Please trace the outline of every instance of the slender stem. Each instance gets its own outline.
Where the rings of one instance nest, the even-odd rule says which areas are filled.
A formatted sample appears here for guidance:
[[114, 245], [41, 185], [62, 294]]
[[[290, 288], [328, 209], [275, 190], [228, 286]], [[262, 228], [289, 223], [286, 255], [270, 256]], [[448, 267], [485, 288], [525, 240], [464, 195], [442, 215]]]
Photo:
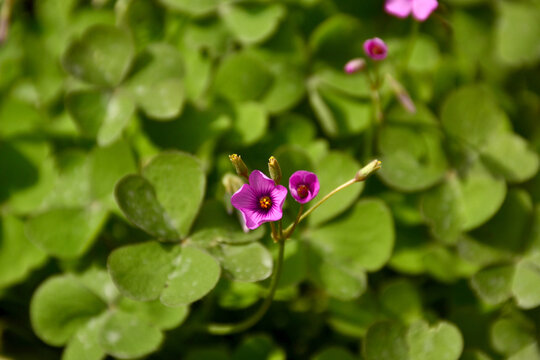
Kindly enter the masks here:
[[283, 234], [283, 228], [282, 219], [280, 219], [278, 223], [278, 235], [280, 239], [284, 239]]
[[4, 42], [7, 38], [9, 27], [11, 15], [13, 7], [15, 0], [4, 0], [0, 12], [0, 44]]
[[279, 250], [277, 262], [274, 269], [272, 277], [268, 295], [259, 308], [253, 315], [241, 322], [234, 324], [209, 324], [207, 328], [208, 332], [215, 335], [226, 335], [243, 331], [249, 328], [258, 322], [262, 318], [269, 308], [273, 300], [279, 281], [282, 269], [284, 256], [285, 240], [281, 238], [278, 242], [279, 246]]
[[302, 215], [300, 217], [297, 222], [294, 223], [296, 224], [292, 224], [286, 229], [285, 230], [286, 235], [290, 232], [294, 225], [299, 223], [303, 220], [312, 212], [332, 196], [338, 192], [351, 185], [357, 182], [354, 178], [339, 186], [326, 195], [315, 204]]
[[300, 218], [302, 214], [304, 206], [304, 204], [300, 204], [300, 208], [295, 220], [295, 222], [290, 226], [290, 230], [289, 227], [285, 233], [285, 239], [289, 238], [291, 236], [300, 220]]

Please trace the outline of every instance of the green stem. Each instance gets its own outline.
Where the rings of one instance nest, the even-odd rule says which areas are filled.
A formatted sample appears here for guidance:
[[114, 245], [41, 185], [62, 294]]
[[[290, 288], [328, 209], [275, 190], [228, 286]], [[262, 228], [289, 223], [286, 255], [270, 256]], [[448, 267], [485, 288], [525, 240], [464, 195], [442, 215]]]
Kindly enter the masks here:
[[351, 185], [357, 182], [354, 178], [339, 186], [326, 195], [302, 215], [300, 217], [297, 222], [296, 222], [285, 229], [285, 233], [288, 234], [293, 228], [293, 226], [295, 226], [303, 220], [312, 212], [321, 205], [332, 196], [338, 192]]
[[291, 236], [300, 220], [301, 215], [302, 215], [304, 204], [300, 204], [300, 208], [295, 220], [295, 221], [290, 227], [290, 228], [286, 229], [285, 234], [285, 239], [289, 238]]
[[208, 332], [215, 335], [226, 335], [240, 332], [245, 330], [256, 324], [264, 315], [269, 308], [273, 300], [279, 281], [282, 269], [284, 256], [285, 240], [281, 238], [278, 242], [279, 246], [279, 250], [277, 262], [273, 272], [268, 296], [265, 299], [257, 311], [253, 315], [241, 322], [234, 324], [209, 324], [207, 328]]

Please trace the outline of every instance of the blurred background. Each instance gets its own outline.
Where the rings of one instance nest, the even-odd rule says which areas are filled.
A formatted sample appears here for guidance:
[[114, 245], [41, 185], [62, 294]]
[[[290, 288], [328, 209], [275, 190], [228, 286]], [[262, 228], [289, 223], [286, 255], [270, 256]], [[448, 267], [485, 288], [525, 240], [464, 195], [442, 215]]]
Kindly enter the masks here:
[[[426, 22], [393, 17], [384, 11], [384, 0], [281, 0], [277, 1], [177, 0], [0, 0], [0, 359], [101, 359], [108, 358], [193, 359], [502, 359], [539, 360], [540, 248], [540, 0], [442, 0]], [[207, 179], [204, 200], [190, 233], [217, 227], [241, 231], [236, 214], [230, 215], [223, 175], [234, 172], [227, 155], [239, 153], [250, 168], [266, 171], [268, 158], [275, 155], [283, 168], [284, 182], [299, 168], [318, 173], [322, 195], [351, 178], [362, 165], [377, 157], [384, 167], [364, 184], [348, 189], [312, 215], [287, 245], [284, 275], [269, 314], [250, 331], [225, 337], [200, 334], [197, 325], [209, 319], [234, 320], [248, 316], [269, 282], [224, 275], [208, 298], [175, 312], [125, 299], [122, 306], [156, 327], [157, 340], [141, 351], [119, 350], [90, 330], [78, 330], [84, 323], [99, 322], [99, 312], [114, 309], [118, 295], [105, 266], [112, 250], [152, 238], [127, 221], [113, 198], [114, 186], [124, 175], [138, 172], [155, 156], [170, 149], [196, 155]], [[105, 300], [101, 306], [62, 283], [44, 300], [33, 300], [39, 285], [51, 279], [79, 283]], [[380, 37], [388, 46], [388, 58], [375, 63], [367, 59], [361, 46], [366, 39]], [[351, 58], [365, 57], [367, 68], [348, 75], [342, 69]], [[276, 254], [276, 246], [261, 233], [264, 254]], [[297, 209], [290, 198], [283, 219], [293, 220]], [[54, 298], [64, 291], [77, 305]], [[147, 337], [134, 334], [133, 342], [145, 343]], [[409, 97], [415, 109], [402, 106]], [[109, 284], [102, 294], [96, 284]]]

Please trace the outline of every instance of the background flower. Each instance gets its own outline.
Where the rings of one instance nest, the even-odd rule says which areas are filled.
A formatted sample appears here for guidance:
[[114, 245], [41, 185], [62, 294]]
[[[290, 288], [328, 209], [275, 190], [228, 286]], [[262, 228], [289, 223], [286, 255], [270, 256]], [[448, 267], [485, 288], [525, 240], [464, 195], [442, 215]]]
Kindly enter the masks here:
[[385, 11], [390, 14], [402, 18], [409, 16], [412, 12], [414, 18], [419, 21], [423, 21], [427, 19], [430, 15], [438, 6], [438, 0], [387, 0], [385, 4]]
[[387, 50], [387, 46], [383, 40], [379, 38], [373, 38], [365, 41], [363, 45], [364, 50], [367, 55], [374, 60], [382, 60], [386, 58], [388, 49]]

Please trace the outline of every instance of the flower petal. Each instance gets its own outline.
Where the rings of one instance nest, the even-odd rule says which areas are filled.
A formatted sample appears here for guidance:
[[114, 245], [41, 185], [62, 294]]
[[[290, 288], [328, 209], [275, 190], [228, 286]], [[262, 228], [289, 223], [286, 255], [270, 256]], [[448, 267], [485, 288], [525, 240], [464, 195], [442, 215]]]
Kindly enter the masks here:
[[430, 15], [438, 6], [438, 0], [414, 0], [412, 7], [412, 12], [415, 19], [419, 21], [425, 21]]
[[231, 204], [237, 209], [241, 211], [244, 209], [248, 209], [252, 210], [256, 208], [258, 199], [255, 194], [251, 186], [245, 183], [242, 187], [231, 196]]
[[407, 17], [411, 13], [413, 6], [413, 0], [387, 0], [385, 4], [385, 11], [390, 14], [398, 17], [403, 18]]
[[265, 175], [265, 174], [258, 170], [253, 170], [249, 177], [249, 183], [253, 190], [256, 197], [260, 197], [262, 195], [266, 195], [270, 193], [275, 186], [275, 184], [273, 180]]
[[255, 210], [246, 209], [242, 209], [241, 212], [244, 219], [245, 224], [248, 229], [253, 230], [257, 228], [264, 222], [261, 218], [260, 213]]

